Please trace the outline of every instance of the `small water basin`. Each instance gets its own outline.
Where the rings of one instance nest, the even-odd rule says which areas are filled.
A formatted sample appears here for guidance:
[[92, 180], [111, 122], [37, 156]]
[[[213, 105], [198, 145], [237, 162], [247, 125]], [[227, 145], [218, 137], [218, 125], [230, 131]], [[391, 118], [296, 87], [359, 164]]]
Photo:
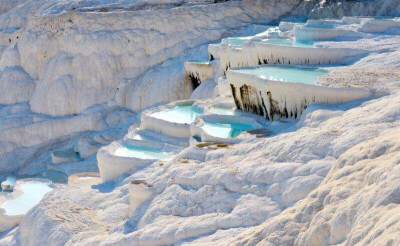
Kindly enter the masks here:
[[222, 138], [235, 138], [245, 131], [254, 129], [253, 125], [242, 123], [231, 122], [211, 121], [205, 121], [203, 125], [201, 127], [206, 133], [212, 136]]
[[317, 78], [324, 75], [328, 73], [327, 71], [318, 69], [302, 68], [297, 67], [279, 66], [261, 66], [261, 67], [241, 69], [234, 70], [242, 73], [255, 75], [261, 78], [275, 81], [288, 82], [292, 82], [306, 84], [314, 84]]
[[171, 122], [185, 124], [190, 124], [194, 121], [196, 117], [204, 113], [192, 107], [192, 105], [180, 105], [182, 106], [177, 106], [171, 109], [153, 113], [151, 116], [155, 118]]

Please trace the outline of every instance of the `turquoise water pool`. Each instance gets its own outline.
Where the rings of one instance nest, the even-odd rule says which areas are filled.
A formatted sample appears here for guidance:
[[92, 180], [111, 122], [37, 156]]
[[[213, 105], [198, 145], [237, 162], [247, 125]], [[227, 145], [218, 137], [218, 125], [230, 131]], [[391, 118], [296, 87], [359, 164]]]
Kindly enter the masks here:
[[151, 116], [155, 118], [171, 122], [184, 124], [182, 123], [191, 124], [195, 119], [195, 118], [204, 113], [195, 109], [190, 105], [181, 105], [183, 106], [178, 106], [172, 109], [167, 110], [154, 113]]
[[27, 213], [30, 209], [36, 205], [42, 200], [43, 196], [53, 189], [46, 184], [40, 183], [23, 183], [21, 187], [23, 194], [15, 199], [7, 201], [1, 206], [5, 211], [5, 215], [22, 215]]
[[[14, 183], [18, 180], [30, 178], [40, 178], [49, 180], [53, 182], [54, 183], [67, 183], [68, 179], [68, 175], [65, 174], [61, 172], [52, 170], [44, 170], [32, 175], [11, 175], [7, 177], [7, 179], [3, 182], [8, 181]], [[0, 196], [2, 192], [1, 188], [0, 187]]]
[[324, 75], [328, 73], [327, 71], [316, 69], [300, 68], [296, 67], [276, 66], [263, 66], [261, 67], [244, 69], [240, 69], [234, 70], [242, 73], [255, 75], [261, 78], [276, 81], [289, 82], [293, 82], [307, 84], [314, 84], [317, 78]]
[[268, 39], [266, 40], [261, 41], [261, 43], [276, 45], [282, 46], [293, 47], [299, 47], [311, 48], [315, 47], [310, 44], [303, 43], [294, 41], [290, 39]]
[[215, 137], [224, 138], [235, 138], [240, 135], [243, 131], [254, 129], [253, 125], [248, 124], [231, 122], [207, 121], [206, 121], [203, 126], [200, 127], [208, 134]]
[[170, 157], [169, 155], [159, 150], [154, 149], [145, 147], [135, 146], [131, 146], [127, 145], [117, 149], [115, 153], [116, 156], [125, 157], [133, 157], [133, 158], [157, 160], [158, 159], [169, 159]]

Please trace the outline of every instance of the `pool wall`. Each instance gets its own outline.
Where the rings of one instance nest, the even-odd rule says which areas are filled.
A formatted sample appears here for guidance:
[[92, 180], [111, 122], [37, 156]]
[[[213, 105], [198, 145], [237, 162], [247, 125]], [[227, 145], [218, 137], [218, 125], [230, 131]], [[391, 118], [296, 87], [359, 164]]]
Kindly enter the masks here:
[[336, 29], [316, 28], [312, 28], [305, 26], [303, 27], [296, 27], [294, 30], [296, 41], [302, 42], [307, 41], [321, 41], [332, 40], [341, 38], [342, 39], [355, 39], [362, 38], [367, 36], [367, 34], [358, 32], [356, 31], [344, 29]]
[[281, 118], [298, 118], [306, 107], [313, 103], [328, 103], [337, 104], [364, 98], [371, 96], [371, 91], [363, 88], [334, 88], [315, 85], [287, 82], [283, 82], [264, 79], [254, 75], [241, 73], [234, 70], [228, 70], [227, 77], [231, 87], [231, 92], [237, 108], [243, 111], [261, 115], [267, 119], [272, 121]]
[[230, 47], [219, 53], [221, 67], [226, 72], [228, 68], [249, 67], [253, 67], [264, 64], [298, 65], [310, 65], [347, 64], [358, 59], [360, 55], [364, 54], [368, 51], [358, 49], [342, 48], [303, 47], [294, 47], [263, 43], [251, 43], [253, 44], [239, 48]]
[[143, 112], [141, 116], [141, 121], [140, 128], [143, 130], [151, 130], [165, 135], [174, 137], [179, 138], [190, 138], [190, 124], [184, 123], [177, 123], [153, 117], [152, 114], [158, 112], [167, 110], [172, 109], [178, 106], [187, 105], [193, 105], [194, 100], [183, 100], [179, 101], [157, 107], [151, 108]]
[[202, 127], [206, 121], [213, 122], [217, 121], [218, 122], [225, 122], [240, 123], [247, 124], [251, 125], [254, 129], [258, 129], [264, 127], [257, 122], [254, 118], [245, 116], [229, 115], [218, 115], [211, 114], [199, 116], [191, 126], [190, 128], [192, 137], [199, 138], [204, 142], [228, 143], [236, 141], [236, 138], [223, 138], [211, 135], [206, 132]]
[[6, 215], [6, 211], [2, 208], [4, 203], [8, 201], [14, 200], [23, 195], [23, 192], [22, 185], [28, 183], [42, 183], [46, 184], [50, 187], [54, 187], [51, 181], [50, 180], [35, 178], [30, 178], [32, 179], [27, 179], [19, 180], [17, 181], [15, 186], [14, 191], [6, 196], [1, 196], [0, 199], [0, 232], [8, 231], [9, 230], [20, 224], [20, 223], [25, 216], [25, 214], [17, 215]]
[[128, 145], [143, 147], [145, 147], [162, 151], [165, 147], [165, 145], [156, 142], [152, 142], [140, 140], [119, 141], [112, 142], [112, 143], [99, 149], [97, 156], [97, 160], [101, 178], [103, 182], [113, 181], [117, 179], [118, 177], [136, 167], [139, 167], [147, 165], [158, 160], [156, 159], [144, 159], [132, 157], [117, 156], [115, 153], [120, 148], [122, 148]]

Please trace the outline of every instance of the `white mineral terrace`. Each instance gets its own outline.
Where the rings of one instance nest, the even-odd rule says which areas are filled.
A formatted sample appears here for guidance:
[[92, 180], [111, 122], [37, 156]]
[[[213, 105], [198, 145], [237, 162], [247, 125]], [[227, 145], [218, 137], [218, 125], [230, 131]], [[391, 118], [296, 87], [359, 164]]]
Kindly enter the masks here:
[[316, 103], [337, 104], [365, 98], [371, 96], [371, 90], [363, 88], [334, 88], [314, 85], [317, 78], [326, 74], [325, 70], [295, 67], [269, 66], [262, 66], [262, 67], [242, 69], [232, 69], [227, 71], [227, 77], [231, 87], [231, 92], [237, 107], [241, 110], [261, 115], [270, 120], [281, 118], [295, 118], [300, 117], [304, 109], [311, 104]]
[[174, 149], [160, 143], [155, 142], [128, 140], [130, 141], [117, 141], [113, 142], [109, 145], [100, 148], [97, 154], [97, 160], [101, 178], [104, 182], [116, 180], [119, 176], [135, 168], [139, 168], [147, 165], [154, 161], [171, 159], [173, 154], [171, 153]]
[[195, 102], [191, 100], [182, 100], [184, 101], [179, 101], [158, 107], [152, 108], [143, 112], [141, 116], [141, 123], [140, 128], [144, 130], [150, 130], [154, 131], [170, 136], [180, 138], [190, 138], [190, 125], [195, 119], [199, 115], [203, 113], [201, 109], [195, 108], [191, 105]]

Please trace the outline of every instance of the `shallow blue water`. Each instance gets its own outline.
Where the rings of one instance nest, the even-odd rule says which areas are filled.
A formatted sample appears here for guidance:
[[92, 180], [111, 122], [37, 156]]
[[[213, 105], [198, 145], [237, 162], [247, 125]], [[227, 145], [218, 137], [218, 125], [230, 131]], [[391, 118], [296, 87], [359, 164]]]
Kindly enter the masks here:
[[169, 155], [159, 150], [154, 149], [145, 147], [136, 146], [132, 146], [126, 145], [116, 150], [115, 154], [116, 156], [125, 157], [130, 157], [142, 159], [169, 159], [170, 157]]
[[311, 48], [315, 47], [310, 44], [303, 43], [294, 41], [290, 39], [268, 39], [266, 40], [261, 41], [261, 43], [276, 45], [282, 46], [293, 47], [299, 47]]
[[5, 215], [21, 215], [26, 214], [29, 210], [40, 202], [44, 195], [53, 189], [46, 184], [40, 183], [23, 183], [21, 187], [23, 194], [15, 199], [6, 202], [1, 206], [5, 211]]
[[314, 84], [317, 78], [328, 73], [328, 72], [323, 70], [303, 68], [282, 66], [262, 66], [262, 67], [243, 69], [237, 69], [236, 71], [242, 73], [255, 75], [261, 78], [276, 81], [289, 82], [293, 82], [307, 84]]
[[167, 110], [154, 113], [151, 116], [155, 118], [161, 119], [166, 121], [183, 124], [184, 123], [189, 124], [193, 122], [197, 116], [201, 115], [204, 112], [201, 112], [195, 109], [190, 105], [181, 105], [183, 106], [178, 106], [172, 109]]
[[249, 124], [230, 122], [208, 121], [206, 121], [204, 125], [201, 128], [205, 130], [209, 135], [221, 138], [234, 138], [241, 134], [243, 131], [254, 129], [254, 127]]

